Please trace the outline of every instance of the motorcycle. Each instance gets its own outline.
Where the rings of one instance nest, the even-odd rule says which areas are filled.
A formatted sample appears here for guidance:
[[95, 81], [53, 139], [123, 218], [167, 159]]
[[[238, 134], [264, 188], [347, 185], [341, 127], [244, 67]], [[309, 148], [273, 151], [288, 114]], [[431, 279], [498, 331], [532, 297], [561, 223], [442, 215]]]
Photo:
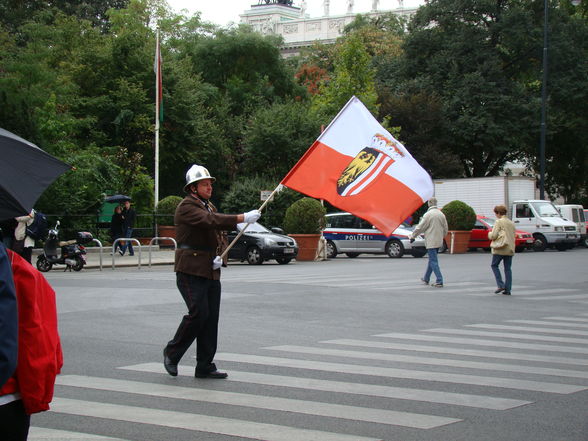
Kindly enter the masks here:
[[64, 271], [70, 270], [81, 271], [86, 263], [86, 251], [84, 245], [92, 241], [93, 237], [91, 233], [87, 232], [78, 232], [75, 239], [64, 241], [59, 241], [59, 227], [60, 223], [58, 220], [54, 228], [49, 230], [47, 239], [45, 241], [43, 249], [43, 254], [38, 255], [36, 266], [39, 271], [46, 272], [50, 271], [54, 265], [61, 264], [67, 265]]

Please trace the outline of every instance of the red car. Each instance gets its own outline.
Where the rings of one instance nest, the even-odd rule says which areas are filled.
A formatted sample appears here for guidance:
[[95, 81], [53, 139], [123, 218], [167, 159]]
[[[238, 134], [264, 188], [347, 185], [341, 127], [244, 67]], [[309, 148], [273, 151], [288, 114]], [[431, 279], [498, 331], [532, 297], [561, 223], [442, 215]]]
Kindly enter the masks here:
[[[482, 248], [490, 250], [490, 241], [488, 238], [488, 234], [492, 229], [496, 219], [490, 218], [478, 214], [476, 222], [472, 230], [469, 245], [468, 245], [470, 249]], [[528, 248], [532, 248], [534, 240], [532, 234], [521, 230], [516, 230], [515, 235], [515, 246], [516, 252], [521, 252]]]

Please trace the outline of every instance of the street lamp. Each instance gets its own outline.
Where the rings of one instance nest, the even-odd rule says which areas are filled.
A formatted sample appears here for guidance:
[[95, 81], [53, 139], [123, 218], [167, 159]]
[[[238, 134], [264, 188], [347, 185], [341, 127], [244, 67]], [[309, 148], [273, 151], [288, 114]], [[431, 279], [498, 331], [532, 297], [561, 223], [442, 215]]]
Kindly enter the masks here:
[[[540, 199], [544, 199], [545, 175], [545, 154], [546, 132], [547, 81], [548, 75], [547, 71], [548, 65], [548, 0], [544, 0], [544, 18], [543, 41], [543, 67], [542, 82], [541, 105], [540, 152], [539, 150], [540, 162], [540, 180], [539, 184], [540, 194]], [[570, 0], [572, 5], [577, 6], [583, 1], [581, 0]]]

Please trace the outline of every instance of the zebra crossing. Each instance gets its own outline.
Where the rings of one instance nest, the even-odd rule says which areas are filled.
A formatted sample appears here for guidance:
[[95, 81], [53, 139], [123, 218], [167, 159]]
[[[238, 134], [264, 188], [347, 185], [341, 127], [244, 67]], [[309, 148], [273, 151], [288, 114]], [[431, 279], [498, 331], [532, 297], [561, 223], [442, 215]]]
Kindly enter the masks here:
[[[219, 352], [216, 358], [229, 372], [229, 378], [223, 381], [193, 380], [193, 362], [179, 366], [179, 377], [166, 377], [160, 360], [120, 367], [109, 378], [86, 375], [60, 375], [57, 379], [55, 396], [45, 426], [65, 416], [146, 425], [192, 433], [195, 440], [205, 432], [210, 440], [215, 437], [271, 441], [355, 441], [398, 440], [397, 430], [425, 431], [428, 439], [435, 439], [435, 431], [468, 423], [474, 409], [492, 419], [504, 411], [514, 412], [548, 402], [555, 396], [563, 398], [572, 394], [588, 394], [588, 313], [570, 316], [547, 316], [534, 320], [513, 319], [498, 323], [473, 323], [457, 328], [429, 328], [414, 333], [384, 332], [362, 339], [341, 338], [319, 341], [307, 346], [285, 345], [261, 347], [254, 353]], [[48, 427], [32, 427], [29, 441], [125, 441], [138, 439], [123, 432], [110, 437], [102, 433], [85, 433]], [[140, 406], [137, 397], [148, 397], [153, 406]], [[102, 399], [87, 399], [86, 391], [97, 391]], [[200, 412], [203, 405], [214, 411]]]

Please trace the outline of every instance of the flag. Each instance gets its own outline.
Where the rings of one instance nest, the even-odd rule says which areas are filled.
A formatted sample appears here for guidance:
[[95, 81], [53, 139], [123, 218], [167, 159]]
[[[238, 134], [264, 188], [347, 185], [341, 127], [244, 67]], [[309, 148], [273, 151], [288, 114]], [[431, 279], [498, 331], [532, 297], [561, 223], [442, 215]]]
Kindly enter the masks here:
[[400, 224], [433, 195], [434, 189], [431, 178], [410, 154], [402, 144], [390, 135], [377, 121], [359, 99], [354, 96], [349, 101], [283, 180], [281, 184], [312, 197], [325, 200], [339, 209], [347, 211], [368, 221], [385, 234], [390, 235]]
[[157, 31], [156, 45], [156, 49], [154, 63], [154, 72], [156, 76], [156, 129], [159, 129], [160, 122], [163, 122], [163, 106], [162, 83], [162, 61], [160, 48], [159, 31]]

